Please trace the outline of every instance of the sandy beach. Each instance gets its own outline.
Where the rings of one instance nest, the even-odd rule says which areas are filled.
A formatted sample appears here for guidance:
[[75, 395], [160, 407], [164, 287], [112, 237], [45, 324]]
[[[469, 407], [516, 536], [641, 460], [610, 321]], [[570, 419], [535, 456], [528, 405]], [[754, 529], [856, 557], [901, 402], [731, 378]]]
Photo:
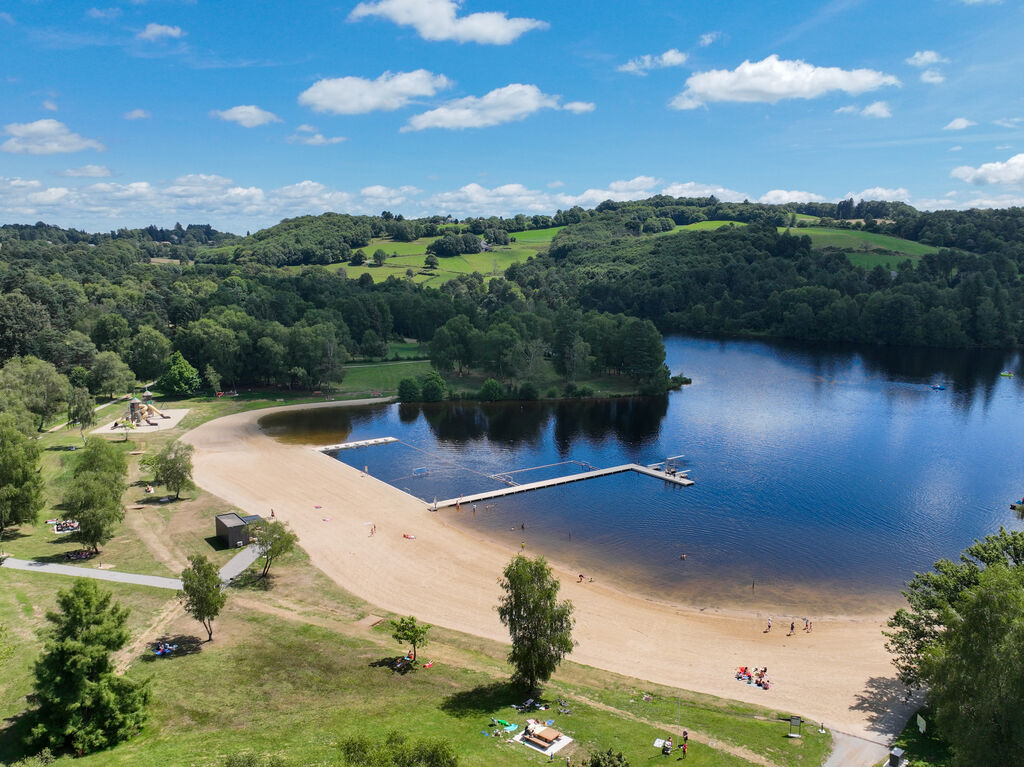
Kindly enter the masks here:
[[[199, 485], [249, 513], [268, 516], [271, 512], [291, 525], [314, 564], [346, 590], [388, 611], [415, 615], [422, 621], [507, 643], [507, 633], [494, 612], [501, 592], [496, 582], [504, 565], [519, 548], [478, 539], [444, 523], [421, 501], [309, 447], [280, 444], [262, 433], [256, 421], [279, 408], [235, 414], [202, 425], [182, 437], [196, 447], [194, 476]], [[780, 711], [798, 713], [837, 730], [881, 742], [900, 728], [909, 714], [880, 635], [887, 615], [815, 617], [812, 634], [804, 633], [801, 623], [789, 638], [789, 616], [776, 616], [771, 633], [764, 633], [765, 615], [732, 610], [711, 611], [661, 603], [598, 583], [577, 583], [577, 573], [556, 570], [562, 581], [562, 594], [576, 605], [578, 646], [570, 657], [573, 661], [663, 684], [758, 704]], [[767, 692], [734, 679], [735, 669], [743, 665], [767, 666], [775, 686]], [[366, 401], [302, 406], [322, 407]]]

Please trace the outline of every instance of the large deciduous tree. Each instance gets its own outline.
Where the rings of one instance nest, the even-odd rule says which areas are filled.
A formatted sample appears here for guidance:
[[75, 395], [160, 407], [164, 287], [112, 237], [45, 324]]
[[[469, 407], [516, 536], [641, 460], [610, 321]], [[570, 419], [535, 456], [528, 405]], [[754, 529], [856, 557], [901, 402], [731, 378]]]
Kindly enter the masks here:
[[39, 512], [44, 504], [42, 479], [38, 472], [40, 450], [37, 443], [31, 440], [18, 428], [16, 419], [7, 414], [0, 414], [0, 545], [8, 526], [35, 522]]
[[928, 699], [939, 735], [950, 744], [954, 767], [970, 767], [983, 764], [1019, 764], [1021, 757], [1021, 745], [1024, 741], [1024, 681], [1024, 568], [997, 563], [981, 572], [975, 585], [965, 591], [955, 604], [943, 612], [944, 629], [938, 638], [925, 652], [920, 673], [928, 688]]
[[143, 325], [132, 339], [128, 355], [128, 362], [138, 378], [145, 382], [153, 381], [162, 375], [166, 370], [171, 348], [171, 344], [168, 338], [153, 327]]
[[961, 554], [958, 562], [945, 559], [936, 562], [932, 571], [916, 574], [903, 593], [908, 602], [908, 608], [900, 608], [888, 622], [887, 644], [900, 679], [909, 686], [922, 686], [924, 681], [920, 673], [921, 663], [926, 651], [937, 642], [945, 630], [948, 613], [963, 593], [977, 585], [984, 569], [999, 564], [1014, 568], [1024, 567], [1024, 531], [1007, 531], [1002, 528], [998, 534], [988, 535], [982, 540], [976, 541]]
[[283, 522], [275, 520], [266, 520], [262, 519], [250, 524], [250, 534], [259, 553], [264, 560], [264, 565], [260, 577], [265, 578], [268, 574], [274, 562], [294, 549], [298, 536]]
[[194, 447], [190, 444], [177, 440], [168, 444], [157, 454], [143, 457], [140, 463], [154, 472], [156, 482], [164, 484], [170, 491], [175, 493], [175, 499], [179, 498], [182, 490], [193, 487], [192, 476], [193, 465], [192, 458]]
[[418, 648], [425, 646], [428, 642], [428, 636], [431, 624], [419, 624], [414, 615], [397, 619], [390, 621], [393, 631], [392, 636], [399, 644], [412, 644], [411, 658], [415, 661]]
[[89, 375], [89, 385], [92, 392], [99, 394], [107, 393], [111, 400], [116, 396], [130, 391], [134, 388], [136, 381], [135, 375], [129, 366], [122, 361], [118, 354], [112, 351], [104, 351], [97, 354]]
[[166, 371], [159, 379], [156, 384], [157, 388], [166, 394], [177, 396], [187, 396], [195, 392], [200, 387], [200, 378], [197, 370], [184, 357], [179, 350], [170, 356]]
[[539, 682], [548, 680], [566, 655], [571, 652], [575, 644], [571, 634], [574, 624], [572, 603], [567, 600], [558, 601], [559, 584], [543, 556], [533, 559], [520, 554], [515, 556], [506, 567], [499, 584], [505, 593], [497, 608], [500, 619], [509, 630], [512, 646], [507, 658], [514, 669], [513, 681], [523, 684], [529, 690], [534, 690]]
[[182, 590], [178, 592], [178, 597], [183, 603], [185, 611], [203, 625], [208, 634], [208, 641], [212, 641], [213, 631], [213, 620], [218, 616], [226, 601], [227, 596], [221, 587], [221, 581], [217, 567], [201, 554], [196, 554], [189, 557], [189, 565], [181, 573]]
[[68, 379], [57, 371], [53, 364], [31, 356], [10, 359], [0, 371], [0, 386], [15, 396], [29, 412], [38, 417], [38, 429], [42, 430], [46, 420], [58, 412], [66, 400], [69, 389]]
[[149, 695], [148, 684], [115, 674], [111, 654], [126, 645], [130, 636], [126, 626], [129, 610], [112, 601], [112, 593], [99, 590], [93, 580], [77, 579], [71, 589], [58, 591], [57, 600], [59, 610], [46, 614], [50, 624], [42, 654], [35, 664], [35, 688], [29, 700], [37, 705], [31, 736], [36, 744], [58, 748], [70, 748], [81, 754], [107, 748], [132, 736], [144, 723]]
[[74, 387], [71, 391], [68, 402], [68, 423], [79, 427], [80, 435], [85, 443], [84, 431], [94, 425], [96, 421], [95, 400], [86, 388]]

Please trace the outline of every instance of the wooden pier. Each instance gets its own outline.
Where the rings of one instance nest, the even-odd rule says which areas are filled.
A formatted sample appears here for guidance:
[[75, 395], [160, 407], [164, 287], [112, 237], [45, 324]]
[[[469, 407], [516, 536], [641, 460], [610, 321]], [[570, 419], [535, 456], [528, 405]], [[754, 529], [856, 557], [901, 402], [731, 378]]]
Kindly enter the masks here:
[[632, 471], [681, 486], [691, 486], [695, 481], [683, 476], [673, 475], [634, 463], [630, 463], [613, 467], [582, 472], [575, 474], [483, 492], [435, 502], [430, 506], [437, 509], [475, 503], [508, 495], [546, 488], [625, 472]]
[[350, 442], [313, 448], [319, 452], [330, 452], [392, 443], [400, 441], [396, 438], [392, 437], [383, 437], [380, 438]]

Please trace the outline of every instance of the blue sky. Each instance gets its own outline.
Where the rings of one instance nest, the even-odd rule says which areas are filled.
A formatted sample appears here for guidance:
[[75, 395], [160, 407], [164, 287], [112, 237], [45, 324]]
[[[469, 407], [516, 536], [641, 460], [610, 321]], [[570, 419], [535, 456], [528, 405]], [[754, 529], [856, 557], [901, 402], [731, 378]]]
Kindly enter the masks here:
[[1024, 205], [1024, 4], [1015, 1], [957, 0], [733, 2], [725, 0], [542, 2], [515, 0], [369, 0], [365, 2], [110, 0], [97, 4], [49, 0], [9, 0], [0, 9], [0, 223], [42, 221], [94, 230], [150, 224], [203, 223], [242, 233], [303, 213], [338, 212], [477, 215], [531, 213], [662, 193], [777, 202], [855, 197], [901, 199], [923, 209]]

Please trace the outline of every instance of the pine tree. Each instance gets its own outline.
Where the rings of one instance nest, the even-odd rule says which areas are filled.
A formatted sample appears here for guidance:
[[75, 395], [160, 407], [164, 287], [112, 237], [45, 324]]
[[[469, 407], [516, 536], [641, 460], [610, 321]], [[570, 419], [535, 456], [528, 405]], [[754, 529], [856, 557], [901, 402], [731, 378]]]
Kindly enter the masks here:
[[37, 745], [72, 749], [79, 755], [112, 746], [134, 735], [144, 722], [150, 693], [147, 683], [114, 674], [111, 654], [126, 645], [130, 637], [126, 626], [129, 610], [112, 601], [112, 593], [98, 590], [94, 581], [82, 578], [71, 589], [58, 591], [57, 600], [59, 610], [46, 615], [50, 623], [42, 655], [35, 664], [35, 689], [29, 700], [37, 706], [31, 736]]

